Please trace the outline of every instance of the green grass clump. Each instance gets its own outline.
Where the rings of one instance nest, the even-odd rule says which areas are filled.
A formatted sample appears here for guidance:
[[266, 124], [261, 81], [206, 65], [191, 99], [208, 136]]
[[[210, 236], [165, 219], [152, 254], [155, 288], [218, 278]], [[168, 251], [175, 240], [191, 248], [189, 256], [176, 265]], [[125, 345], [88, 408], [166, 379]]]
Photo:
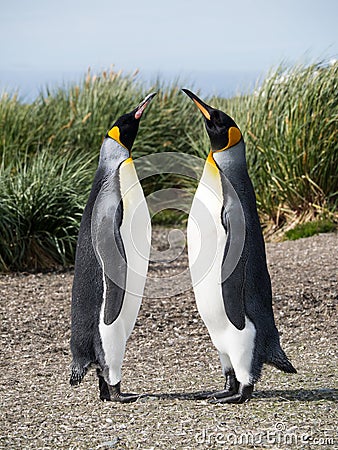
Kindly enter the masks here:
[[92, 162], [83, 156], [72, 159], [64, 155], [51, 153], [49, 148], [37, 153], [33, 158], [23, 157], [14, 157], [6, 168], [2, 163], [0, 171], [0, 188], [2, 193], [0, 203], [0, 270], [23, 270], [52, 268], [58, 265], [65, 266], [73, 263], [77, 236], [84, 204], [86, 200], [90, 186], [92, 173], [91, 166]]
[[285, 232], [285, 238], [288, 240], [296, 240], [300, 238], [310, 237], [314, 235], [322, 233], [326, 233], [335, 231], [337, 227], [335, 223], [331, 221], [327, 220], [318, 220], [309, 222], [297, 225], [296, 227]]
[[133, 109], [136, 103], [142, 99], [143, 90], [133, 75], [124, 76], [111, 70], [94, 76], [89, 70], [79, 84], [56, 89], [52, 91], [47, 89], [47, 94], [42, 94], [30, 105], [20, 103], [16, 94], [11, 97], [7, 94], [3, 95], [0, 101], [0, 123], [1, 129], [0, 154], [5, 154], [10, 158], [12, 152], [23, 155], [34, 155], [39, 149], [47, 145], [52, 152], [65, 154], [97, 154], [104, 135], [118, 116]]
[[280, 68], [265, 80], [254, 96], [248, 97], [247, 118], [245, 125], [249, 168], [256, 190], [260, 211], [278, 226], [282, 224], [295, 214], [299, 216], [312, 212], [313, 217], [319, 212], [324, 212], [327, 208], [332, 209], [337, 206], [338, 180], [336, 174], [338, 158], [338, 100], [337, 96], [338, 62], [330, 66], [326, 66], [318, 64], [307, 67], [299, 66], [287, 70]]
[[[141, 181], [146, 194], [172, 188], [184, 191], [187, 198], [191, 198], [197, 183], [193, 176], [183, 176], [191, 171], [198, 175], [200, 169], [198, 159], [192, 163], [191, 155], [206, 159], [210, 146], [201, 115], [193, 104], [180, 90], [179, 81], [166, 85], [159, 81], [147, 90], [138, 81], [135, 75], [123, 75], [112, 70], [95, 75], [89, 71], [78, 84], [47, 91], [30, 104], [22, 103], [17, 95], [3, 94], [0, 100], [0, 185], [1, 189], [0, 212], [0, 270], [23, 270], [72, 264], [80, 220], [90, 187], [103, 137], [117, 117], [132, 110], [150, 91], [158, 91], [158, 95], [147, 110], [133, 148], [134, 159], [147, 155], [167, 154], [155, 176], [150, 158], [147, 159], [148, 168], [139, 159], [143, 174], [149, 172]], [[267, 232], [286, 229], [297, 224], [327, 217], [333, 221], [338, 204], [338, 178], [336, 174], [338, 163], [338, 100], [337, 96], [338, 62], [331, 64], [317, 64], [287, 68], [281, 67], [271, 73], [253, 93], [228, 99], [213, 97], [204, 99], [207, 103], [224, 111], [233, 117], [243, 132], [247, 147], [248, 168], [255, 188], [261, 221]], [[187, 214], [167, 212], [155, 214], [154, 222], [163, 224], [184, 223]], [[178, 163], [183, 170], [171, 173], [171, 165], [176, 163], [168, 152], [183, 154]]]

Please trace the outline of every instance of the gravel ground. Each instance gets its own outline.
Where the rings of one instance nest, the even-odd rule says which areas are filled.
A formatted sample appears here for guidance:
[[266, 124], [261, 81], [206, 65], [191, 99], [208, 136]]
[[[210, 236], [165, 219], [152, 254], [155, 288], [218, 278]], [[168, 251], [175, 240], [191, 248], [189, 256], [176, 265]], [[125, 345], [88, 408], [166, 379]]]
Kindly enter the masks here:
[[[336, 347], [337, 287], [337, 234], [326, 234], [296, 241], [267, 244], [268, 261], [273, 284], [275, 316], [283, 347], [298, 371], [297, 375], [284, 374], [269, 366], [264, 369], [262, 379], [256, 386], [254, 397], [249, 403], [241, 405], [214, 405], [204, 401], [142, 399], [132, 404], [103, 403], [99, 399], [95, 372], [89, 372], [80, 387], [70, 388], [69, 381], [70, 296], [73, 273], [0, 275], [2, 361], [0, 447], [11, 449], [148, 449], [259, 448], [280, 449], [303, 448], [337, 448], [337, 373]], [[222, 388], [223, 383], [218, 356], [197, 313], [187, 273], [187, 259], [183, 233], [179, 230], [168, 235], [165, 229], [156, 229], [153, 238], [154, 251], [144, 300], [136, 326], [128, 343], [123, 369], [123, 391], [167, 393]]]

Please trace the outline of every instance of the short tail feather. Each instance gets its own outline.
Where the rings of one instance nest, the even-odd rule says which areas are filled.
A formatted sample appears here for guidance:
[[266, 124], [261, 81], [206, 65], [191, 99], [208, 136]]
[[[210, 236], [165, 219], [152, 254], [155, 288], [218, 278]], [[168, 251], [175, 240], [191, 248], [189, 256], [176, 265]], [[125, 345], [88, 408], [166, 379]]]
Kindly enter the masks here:
[[87, 368], [77, 365], [73, 364], [71, 367], [71, 371], [70, 384], [73, 386], [79, 385], [87, 372]]
[[280, 348], [279, 347], [278, 351], [273, 354], [269, 361], [269, 363], [273, 365], [280, 370], [287, 373], [297, 373], [297, 371], [293, 366], [287, 357], [284, 351]]

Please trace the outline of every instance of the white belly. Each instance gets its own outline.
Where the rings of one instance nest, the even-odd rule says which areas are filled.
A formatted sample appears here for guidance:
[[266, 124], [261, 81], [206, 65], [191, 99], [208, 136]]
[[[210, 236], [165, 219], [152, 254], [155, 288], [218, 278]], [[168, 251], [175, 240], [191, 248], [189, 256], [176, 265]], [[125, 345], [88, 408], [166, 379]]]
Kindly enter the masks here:
[[109, 378], [110, 384], [115, 385], [121, 380], [121, 369], [125, 351], [126, 342], [134, 327], [141, 303], [147, 274], [151, 240], [151, 227], [149, 211], [144, 196], [143, 191], [138, 179], [134, 165], [130, 158], [121, 165], [120, 172], [120, 183], [123, 206], [123, 218], [120, 231], [125, 251], [128, 266], [127, 271], [125, 294], [121, 311], [117, 319], [110, 325], [106, 325], [103, 320], [104, 312], [104, 301], [101, 308], [100, 325], [100, 332], [106, 363], [109, 369]]
[[126, 288], [126, 298], [131, 299], [142, 299], [148, 267], [151, 242], [151, 223], [148, 209], [142, 188], [138, 179], [136, 171], [132, 160], [127, 160], [122, 165], [120, 171], [120, 176], [121, 192], [123, 204], [123, 219], [120, 231], [124, 246], [128, 265]]
[[234, 368], [238, 380], [243, 383], [248, 383], [250, 379], [250, 370], [254, 345], [255, 331], [253, 323], [246, 317], [246, 327], [242, 330], [238, 330], [229, 320], [226, 314], [222, 294], [221, 270], [226, 242], [226, 233], [221, 221], [221, 215], [223, 204], [223, 197], [221, 179], [217, 168], [211, 164], [207, 162], [193, 201], [188, 221], [187, 232], [189, 263], [193, 286], [198, 310], [209, 332], [213, 343], [220, 354], [224, 371]]

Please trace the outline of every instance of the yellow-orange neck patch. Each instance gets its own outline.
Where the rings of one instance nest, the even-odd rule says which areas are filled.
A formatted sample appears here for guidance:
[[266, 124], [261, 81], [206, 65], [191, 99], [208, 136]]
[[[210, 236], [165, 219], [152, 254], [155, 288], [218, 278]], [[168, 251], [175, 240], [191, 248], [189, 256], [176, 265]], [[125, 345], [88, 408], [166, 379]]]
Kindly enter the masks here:
[[121, 143], [120, 136], [120, 131], [118, 127], [119, 126], [114, 126], [113, 128], [108, 131], [108, 136], [112, 138], [112, 139], [116, 141], [122, 146], [125, 148], [126, 148], [122, 142]]
[[206, 161], [210, 164], [214, 166], [216, 166], [216, 165], [215, 161], [213, 157], [213, 153], [211, 150], [209, 153]]
[[228, 130], [229, 140], [227, 147], [225, 148], [229, 148], [235, 145], [241, 140], [242, 136], [241, 131], [236, 127], [230, 127], [229, 132]]
[[132, 157], [127, 158], [124, 162], [123, 160], [122, 166], [129, 165], [127, 164], [133, 163], [133, 161]]
[[220, 152], [228, 149], [234, 146], [241, 140], [242, 136], [241, 131], [236, 127], [230, 127], [228, 131], [228, 142], [227, 146], [219, 150], [214, 151], [216, 152]]
[[213, 157], [213, 153], [214, 152], [210, 151], [206, 160], [206, 164], [205, 168], [207, 169], [209, 173], [215, 176], [219, 176], [219, 170], [217, 165]]

